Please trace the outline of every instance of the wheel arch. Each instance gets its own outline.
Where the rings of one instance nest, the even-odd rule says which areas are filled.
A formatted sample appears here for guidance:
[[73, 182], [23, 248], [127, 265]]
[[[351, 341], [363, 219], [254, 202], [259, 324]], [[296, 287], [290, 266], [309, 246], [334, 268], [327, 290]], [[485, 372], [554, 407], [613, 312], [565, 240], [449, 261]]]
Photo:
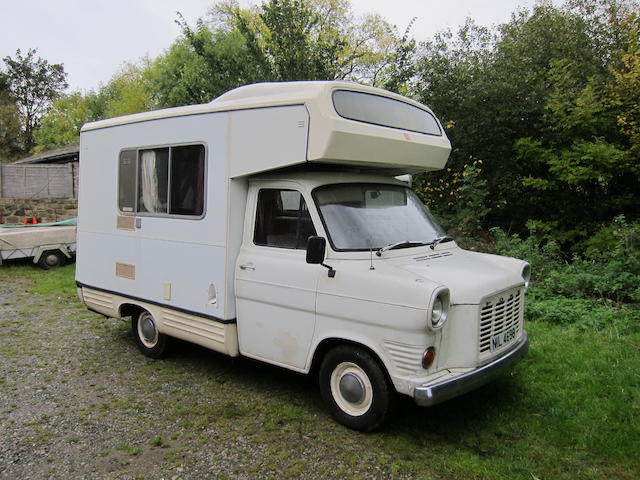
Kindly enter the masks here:
[[349, 345], [360, 348], [370, 354], [378, 363], [388, 380], [390, 385], [394, 385], [388, 367], [382, 359], [381, 356], [376, 350], [365, 344], [354, 340], [337, 337], [328, 337], [320, 341], [316, 347], [313, 354], [308, 374], [313, 375], [317, 375], [318, 372], [323, 359], [328, 352], [334, 348], [341, 345]]
[[129, 317], [133, 317], [139, 315], [143, 311], [149, 311], [141, 305], [133, 303], [125, 302], [118, 305], [118, 316], [121, 318]]

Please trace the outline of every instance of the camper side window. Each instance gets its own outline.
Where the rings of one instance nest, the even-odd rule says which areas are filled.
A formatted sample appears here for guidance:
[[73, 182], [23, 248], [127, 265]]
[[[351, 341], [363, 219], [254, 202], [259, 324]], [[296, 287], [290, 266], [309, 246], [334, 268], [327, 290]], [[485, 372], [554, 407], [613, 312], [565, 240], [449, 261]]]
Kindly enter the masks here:
[[118, 206], [121, 212], [135, 212], [135, 206], [136, 174], [136, 163], [137, 153], [134, 149], [120, 152], [118, 186], [119, 184]]
[[120, 152], [118, 207], [123, 212], [157, 215], [200, 216], [204, 213], [204, 146], [200, 145], [181, 146], [134, 150], [128, 150]]
[[315, 236], [316, 234], [305, 200], [299, 192], [292, 190], [263, 189], [259, 190], [254, 235], [254, 244], [262, 246], [296, 249], [306, 249], [307, 240], [309, 236]]

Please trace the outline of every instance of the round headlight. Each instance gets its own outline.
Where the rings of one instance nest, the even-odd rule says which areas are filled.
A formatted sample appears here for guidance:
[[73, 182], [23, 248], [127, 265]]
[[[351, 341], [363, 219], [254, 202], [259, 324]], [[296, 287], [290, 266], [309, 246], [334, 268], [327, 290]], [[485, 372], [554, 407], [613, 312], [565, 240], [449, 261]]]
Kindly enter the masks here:
[[525, 290], [529, 290], [528, 289], [530, 285], [531, 275], [531, 266], [527, 263], [523, 268], [522, 272], [521, 274], [525, 284]]
[[438, 329], [444, 325], [447, 320], [449, 304], [449, 292], [447, 288], [442, 288], [434, 295], [431, 306], [431, 315], [430, 327], [434, 329]]
[[443, 313], [443, 305], [442, 301], [440, 297], [437, 297], [434, 302], [434, 304], [432, 310], [432, 315], [431, 317], [432, 325], [436, 326], [440, 321], [442, 317]]

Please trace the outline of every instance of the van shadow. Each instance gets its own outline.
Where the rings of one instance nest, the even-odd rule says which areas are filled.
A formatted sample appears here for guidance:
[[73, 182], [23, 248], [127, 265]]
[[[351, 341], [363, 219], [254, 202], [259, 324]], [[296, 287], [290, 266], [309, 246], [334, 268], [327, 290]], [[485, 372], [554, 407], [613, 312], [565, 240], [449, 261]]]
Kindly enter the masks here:
[[419, 407], [407, 396], [398, 396], [394, 417], [382, 434], [391, 435], [401, 435], [425, 446], [445, 443], [460, 449], [466, 449], [481, 457], [489, 457], [495, 454], [492, 450], [498, 443], [519, 440], [519, 435], [512, 430], [514, 420], [521, 416], [523, 408], [521, 404], [525, 395], [526, 387], [518, 377], [507, 374], [480, 388], [432, 407]]
[[220, 384], [231, 383], [243, 390], [252, 390], [258, 392], [268, 392], [270, 398], [278, 397], [284, 400], [295, 398], [296, 404], [308, 406], [310, 410], [318, 406], [322, 407], [322, 403], [319, 397], [319, 391], [315, 377], [298, 373], [290, 370], [245, 357], [231, 357], [188, 342], [176, 339], [172, 339], [171, 353], [167, 360], [173, 362], [182, 368], [198, 372], [209, 378], [213, 378]]

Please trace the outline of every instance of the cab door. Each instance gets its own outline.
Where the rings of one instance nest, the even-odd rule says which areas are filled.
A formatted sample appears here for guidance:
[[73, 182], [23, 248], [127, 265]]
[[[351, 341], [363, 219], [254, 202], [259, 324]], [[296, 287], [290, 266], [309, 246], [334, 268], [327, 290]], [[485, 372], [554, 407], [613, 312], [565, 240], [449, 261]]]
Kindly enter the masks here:
[[317, 282], [323, 270], [306, 263], [306, 245], [308, 237], [316, 234], [304, 197], [295, 187], [283, 184], [279, 186], [254, 188], [250, 197], [252, 214], [246, 216], [253, 221], [245, 225], [243, 244], [237, 259], [235, 284], [239, 348], [242, 355], [299, 370], [304, 370], [314, 331]]

